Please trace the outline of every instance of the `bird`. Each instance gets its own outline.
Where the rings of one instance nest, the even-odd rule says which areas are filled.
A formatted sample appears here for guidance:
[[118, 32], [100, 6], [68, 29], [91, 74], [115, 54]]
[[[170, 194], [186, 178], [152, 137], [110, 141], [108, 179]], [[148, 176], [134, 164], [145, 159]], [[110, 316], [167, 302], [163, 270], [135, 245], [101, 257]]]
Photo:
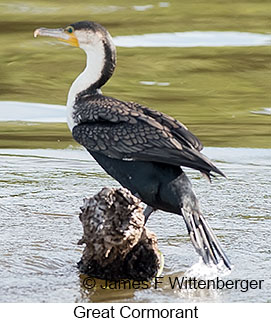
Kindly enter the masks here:
[[67, 122], [75, 141], [84, 147], [104, 170], [124, 187], [146, 204], [144, 212], [146, 222], [154, 211], [159, 210], [180, 215], [184, 220], [189, 236], [196, 251], [206, 265], [217, 265], [222, 261], [227, 268], [231, 270], [231, 263], [200, 209], [199, 201], [193, 191], [191, 182], [181, 167], [187, 167], [197, 170], [210, 180], [214, 173], [227, 177], [200, 151], [204, 148], [201, 142], [184, 124], [170, 116], [135, 102], [128, 102], [108, 96], [104, 96], [101, 89], [111, 77], [116, 65], [116, 48], [108, 30], [99, 23], [91, 21], [80, 21], [69, 25], [63, 28], [51, 29], [42, 27], [34, 30], [34, 37], [41, 36], [52, 37], [76, 47], [81, 48], [86, 54], [86, 67], [71, 85], [67, 100]]

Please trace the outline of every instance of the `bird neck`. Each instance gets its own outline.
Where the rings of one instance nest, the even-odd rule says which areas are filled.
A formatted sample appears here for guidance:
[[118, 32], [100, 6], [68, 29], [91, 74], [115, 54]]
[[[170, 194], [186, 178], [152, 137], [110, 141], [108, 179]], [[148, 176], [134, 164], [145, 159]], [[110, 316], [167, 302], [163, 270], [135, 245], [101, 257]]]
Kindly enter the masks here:
[[97, 46], [94, 48], [91, 46], [87, 46], [83, 48], [86, 53], [86, 66], [82, 73], [78, 76], [72, 84], [69, 92], [68, 99], [68, 105], [75, 102], [76, 96], [80, 93], [87, 90], [87, 89], [98, 90], [97, 86], [94, 85], [99, 81], [100, 77], [101, 79], [103, 69], [105, 64], [105, 54], [103, 46]]
[[73, 113], [76, 108], [76, 99], [81, 96], [85, 94], [90, 94], [101, 93], [101, 88], [109, 79], [112, 75], [115, 67], [115, 55], [116, 57], [115, 47], [110, 36], [110, 38], [101, 41], [93, 45], [87, 44], [80, 47], [86, 52], [87, 59], [86, 62], [86, 66], [84, 70], [76, 79], [73, 83], [69, 91], [67, 103], [68, 113], [68, 124], [71, 130], [74, 125], [73, 117]]

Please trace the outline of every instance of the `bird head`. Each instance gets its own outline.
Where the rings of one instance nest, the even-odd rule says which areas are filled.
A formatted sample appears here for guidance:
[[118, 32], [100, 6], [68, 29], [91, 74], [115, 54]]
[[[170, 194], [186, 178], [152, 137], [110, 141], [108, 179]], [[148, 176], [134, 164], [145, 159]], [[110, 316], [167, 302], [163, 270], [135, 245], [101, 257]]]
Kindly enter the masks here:
[[82, 21], [75, 23], [71, 24], [64, 28], [50, 29], [42, 27], [34, 31], [34, 37], [40, 36], [44, 36], [56, 38], [61, 41], [65, 42], [73, 46], [81, 48], [85, 50], [90, 46], [95, 46], [102, 42], [106, 42], [110, 41], [110, 45], [114, 47], [111, 37], [109, 33], [104, 27], [97, 23], [89, 21]]
[[86, 71], [89, 69], [89, 71], [88, 75], [92, 75], [92, 77], [89, 76], [89, 81], [92, 88], [99, 88], [104, 85], [113, 73], [116, 62], [116, 49], [111, 36], [107, 30], [104, 27], [97, 23], [89, 21], [82, 21], [71, 24], [64, 28], [51, 29], [45, 28], [39, 28], [34, 31], [34, 37], [43, 36], [52, 37], [76, 47], [83, 49], [86, 53], [88, 58]]

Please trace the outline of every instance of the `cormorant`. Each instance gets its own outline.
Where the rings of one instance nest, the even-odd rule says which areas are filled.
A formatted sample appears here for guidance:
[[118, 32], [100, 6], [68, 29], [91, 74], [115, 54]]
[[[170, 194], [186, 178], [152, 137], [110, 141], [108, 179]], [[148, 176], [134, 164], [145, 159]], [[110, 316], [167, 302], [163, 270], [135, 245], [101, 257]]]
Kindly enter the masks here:
[[144, 202], [147, 206], [144, 212], [146, 219], [155, 210], [159, 209], [164, 211], [182, 215], [186, 225], [193, 244], [196, 250], [206, 264], [218, 264], [220, 258], [230, 270], [231, 264], [200, 210], [199, 203], [192, 189], [191, 183], [180, 166], [185, 166], [198, 170], [210, 179], [212, 172], [225, 176], [209, 159], [200, 152], [203, 147], [199, 139], [188, 130], [182, 123], [167, 115], [133, 102], [125, 102], [102, 94], [101, 88], [109, 79], [112, 75], [116, 64], [116, 49], [110, 34], [104, 27], [97, 23], [89, 21], [81, 21], [70, 25], [63, 29], [54, 29], [40, 28], [35, 30], [34, 36], [46, 36], [53, 37], [83, 49], [87, 56], [87, 63], [84, 70], [73, 83], [70, 89], [67, 102], [68, 116], [68, 124], [74, 139], [80, 144], [84, 146], [105, 171]]

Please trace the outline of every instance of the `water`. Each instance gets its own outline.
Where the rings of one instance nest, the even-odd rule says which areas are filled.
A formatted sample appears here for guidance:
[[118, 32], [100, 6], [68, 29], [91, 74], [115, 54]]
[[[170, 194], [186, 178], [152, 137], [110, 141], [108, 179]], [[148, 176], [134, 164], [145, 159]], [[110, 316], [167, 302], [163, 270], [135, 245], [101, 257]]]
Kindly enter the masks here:
[[119, 36], [114, 38], [114, 41], [117, 46], [126, 47], [206, 47], [243, 46], [263, 46], [271, 44], [271, 36], [262, 34], [234, 32], [219, 32], [211, 31], [207, 32], [193, 31], [191, 32], [183, 32], [150, 34], [127, 36]]
[[[165, 277], [163, 287], [158, 289], [105, 291], [98, 288], [95, 292], [83, 288], [82, 279], [76, 267], [76, 262], [80, 260], [82, 248], [77, 245], [77, 241], [81, 238], [82, 230], [78, 215], [83, 198], [94, 194], [105, 186], [118, 186], [88, 155], [84, 150], [74, 149], [58, 150], [48, 149], [26, 150], [0, 149], [0, 170], [1, 248], [0, 276], [1, 286], [0, 301], [11, 302], [21, 302], [128, 301], [160, 301], [171, 302], [204, 301], [210, 302], [251, 301], [255, 302], [270, 301], [270, 292], [271, 284], [269, 271], [271, 258], [270, 222], [271, 218], [271, 184], [265, 180], [271, 176], [270, 158], [271, 151], [267, 149], [206, 148], [204, 152], [211, 157], [228, 177], [227, 181], [218, 177], [211, 185], [199, 177], [198, 172], [188, 171], [196, 192], [201, 201], [203, 210], [234, 266], [232, 273], [225, 279], [264, 279], [263, 288], [249, 291], [245, 293], [239, 290], [214, 291], [206, 290], [172, 290], [167, 282], [168, 277], [182, 277], [191, 266], [198, 262], [198, 258], [187, 235], [183, 220], [175, 215], [158, 212], [149, 219], [148, 228], [157, 234], [160, 248], [165, 258], [165, 266], [161, 275]], [[201, 264], [200, 271], [204, 270]]]
[[39, 123], [43, 122], [56, 123], [61, 123], [66, 122], [66, 111], [65, 106], [57, 105], [52, 105], [36, 103], [30, 103], [7, 101], [0, 101], [0, 122], [19, 121], [37, 122]]
[[[33, 102], [65, 106], [68, 90], [72, 82], [84, 67], [85, 57], [83, 51], [63, 45], [57, 41], [43, 38], [34, 39], [33, 32], [37, 27], [59, 27], [85, 19], [93, 19], [105, 25], [110, 31], [117, 44], [118, 59], [117, 68], [112, 78], [104, 88], [104, 93], [121, 99], [135, 101], [172, 115], [184, 123], [201, 138], [205, 145], [220, 147], [228, 146], [241, 147], [239, 146], [271, 148], [270, 117], [266, 114], [252, 114], [251, 111], [261, 111], [265, 108], [270, 109], [271, 96], [269, 83], [271, 67], [270, 58], [270, 3], [265, 1], [250, 2], [238, 1], [223, 3], [213, 0], [206, 2], [177, 1], [148, 3], [142, 0], [125, 2], [121, 0], [81, 2], [75, 7], [73, 2], [68, 1], [64, 4], [47, 1], [27, 1], [23, 3], [1, 0], [0, 5], [0, 20], [6, 22], [0, 32], [0, 41], [4, 44], [0, 49], [1, 64], [0, 101]], [[49, 127], [51, 133], [57, 133], [68, 147], [68, 134], [53, 125]], [[56, 148], [60, 146], [49, 140], [44, 147]], [[8, 147], [10, 143], [5, 142], [6, 138], [0, 137], [0, 146]], [[27, 144], [21, 141], [16, 148]], [[36, 136], [33, 126], [31, 131]], [[34, 143], [34, 147], [39, 148], [38, 144]], [[60, 148], [66, 148], [63, 143]]]
[[[104, 1], [78, 2], [76, 8], [73, 2], [55, 3], [48, 1], [26, 1], [22, 3], [2, 0], [0, 4], [1, 29], [0, 68], [0, 255], [0, 302], [127, 302], [271, 302], [270, 264], [271, 177], [270, 74], [270, 3], [265, 1], [250, 2], [236, 1], [229, 3], [212, 0], [195, 4], [190, 1], [151, 2], [140, 1]], [[201, 202], [202, 210], [234, 266], [232, 273], [218, 272], [226, 280], [264, 280], [262, 288], [251, 289], [245, 292], [240, 289], [217, 290], [205, 289], [201, 290], [171, 289], [170, 279], [186, 277], [192, 271], [194, 275], [211, 279], [217, 272], [217, 268], [207, 269], [200, 263], [189, 239], [182, 219], [175, 215], [158, 212], [151, 216], [147, 226], [157, 235], [160, 249], [164, 256], [163, 283], [145, 290], [89, 290], [84, 287], [85, 276], [79, 274], [76, 264], [81, 258], [82, 247], [76, 244], [83, 232], [78, 216], [83, 197], [94, 194], [106, 186], [118, 186], [73, 140], [65, 122], [65, 101], [70, 84], [84, 67], [84, 55], [78, 50], [48, 39], [33, 39], [33, 29], [40, 27], [59, 27], [85, 19], [93, 19], [105, 25], [110, 31], [118, 47], [118, 65], [112, 80], [105, 86], [104, 93], [121, 99], [135, 101], [172, 115], [187, 125], [207, 147], [204, 151], [227, 175], [228, 179], [216, 178], [210, 186], [196, 171], [186, 170], [193, 183], [194, 189]]]

